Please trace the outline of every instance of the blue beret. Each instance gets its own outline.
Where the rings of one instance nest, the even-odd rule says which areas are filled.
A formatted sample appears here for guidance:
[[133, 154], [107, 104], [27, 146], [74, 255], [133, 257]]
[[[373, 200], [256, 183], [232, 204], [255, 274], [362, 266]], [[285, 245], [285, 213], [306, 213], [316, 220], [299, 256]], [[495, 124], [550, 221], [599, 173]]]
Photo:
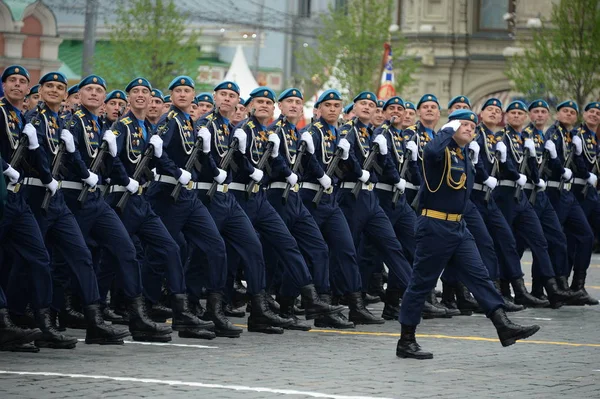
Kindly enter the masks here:
[[32, 86], [29, 91], [28, 96], [39, 93], [39, 89], [40, 85], [39, 84], [35, 84], [37, 85]]
[[353, 111], [354, 103], [351, 103], [344, 107], [343, 112], [344, 114], [348, 114]]
[[314, 106], [316, 109], [322, 102], [326, 101], [331, 100], [337, 100], [341, 101], [342, 100], [341, 95], [337, 90], [333, 89], [328, 89], [321, 94], [318, 99]]
[[251, 99], [261, 97], [267, 98], [275, 102], [275, 92], [271, 89], [268, 87], [262, 86], [255, 89], [250, 93], [250, 97]]
[[373, 101], [376, 105], [377, 103], [377, 97], [373, 92], [365, 91], [360, 93], [353, 99], [354, 104], [355, 102], [362, 100], [368, 100]]
[[121, 90], [114, 90], [110, 92], [109, 92], [106, 97], [104, 101], [106, 103], [113, 99], [127, 101], [127, 97], [126, 93]]
[[509, 111], [514, 109], [524, 111], [526, 111], [527, 107], [525, 103], [523, 101], [519, 100], [515, 100], [510, 103], [509, 104], [507, 107], [505, 112], [509, 112]]
[[243, 104], [245, 106], [243, 107], [248, 107], [251, 101], [252, 101], [252, 97], [248, 97]]
[[170, 95], [166, 95], [163, 97], [163, 101], [166, 103], [172, 102], [171, 97]]
[[197, 97], [194, 97], [192, 100], [192, 104], [198, 105], [198, 102]]
[[405, 110], [411, 109], [412, 110], [416, 110], [415, 104], [409, 101], [406, 101], [404, 102]]
[[41, 77], [39, 81], [40, 86], [41, 85], [47, 82], [58, 82], [67, 85], [68, 83], [66, 76], [62, 73], [58, 72], [49, 72]]
[[435, 102], [438, 106], [439, 109], [440, 107], [439, 102], [436, 96], [432, 94], [424, 94], [419, 101], [416, 106], [417, 109], [419, 109], [422, 104], [426, 102]]
[[539, 108], [540, 107], [545, 108], [549, 111], [550, 109], [548, 104], [545, 100], [541, 99], [538, 99], [533, 101], [529, 104], [528, 109], [530, 111], [535, 108]]
[[571, 100], [566, 100], [557, 105], [556, 110], [557, 108], [557, 111], [564, 107], [568, 107], [574, 109], [578, 114], [579, 112], [578, 104], [575, 101]]
[[78, 93], [79, 89], [79, 85], [77, 84], [74, 85], [67, 89], [68, 96], [70, 96], [74, 94]]
[[8, 77], [12, 75], [19, 75], [23, 76], [29, 81], [30, 81], [30, 77], [29, 73], [24, 67], [17, 65], [13, 65], [4, 69], [3, 73], [2, 74], [2, 82], [5, 82]]
[[474, 122], [476, 125], [478, 122], [478, 117], [473, 111], [465, 109], [460, 109], [462, 110], [456, 110], [451, 113], [448, 118], [449, 121], [456, 120], [466, 120]]
[[502, 103], [499, 99], [495, 98], [490, 98], [484, 103], [482, 107], [482, 112], [486, 107], [491, 106], [495, 106], [500, 108], [501, 110], [502, 108]]
[[460, 95], [452, 98], [448, 104], [448, 109], [452, 107], [452, 105], [453, 105], [457, 103], [463, 103], [469, 106], [469, 108], [471, 108], [471, 104], [469, 98], [465, 96], [461, 95]]
[[152, 97], [158, 98], [162, 101], [164, 102], [163, 94], [160, 90], [156, 89], [152, 89], [151, 94]]
[[239, 103], [237, 104], [241, 105], [245, 107], [245, 104], [246, 100], [244, 100], [241, 96], [239, 99]]
[[397, 96], [395, 96], [388, 99], [383, 106], [383, 110], [385, 110], [388, 106], [393, 105], [400, 105], [404, 108], [405, 104], [401, 97]]
[[[219, 90], [231, 90], [235, 92], [239, 95], [240, 93], [240, 89], [238, 85], [234, 82], [230, 81], [226, 81], [219, 83], [214, 89], [215, 92]], [[275, 97], [274, 94], [273, 97]]]
[[169, 90], [172, 90], [177, 87], [182, 86], [188, 86], [195, 89], [195, 85], [194, 81], [191, 77], [187, 76], [178, 76], [172, 80], [168, 87]]
[[377, 108], [383, 108], [385, 103], [383, 100], [378, 99], [377, 102]]
[[201, 102], [206, 102], [211, 104], [214, 105], [214, 99], [211, 93], [205, 92], [201, 92], [203, 93], [199, 93], [196, 97], [198, 103]]
[[134, 79], [126, 86], [125, 91], [126, 93], [130, 93], [128, 92], [135, 87], [140, 86], [142, 86], [148, 88], [151, 92], [152, 88], [152, 87], [149, 81], [143, 77], [139, 77]]
[[281, 101], [287, 98], [294, 97], [295, 97], [299, 98], [303, 100], [303, 96], [302, 92], [298, 89], [294, 88], [290, 88], [285, 90], [279, 95], [278, 101]]
[[600, 109], [600, 102], [590, 102], [585, 106], [584, 111], [587, 111], [592, 108]]
[[94, 84], [95, 84], [102, 86], [105, 90], [106, 88], [106, 84], [105, 80], [101, 77], [97, 75], [90, 75], [86, 77], [78, 84], [79, 88], [80, 89], [87, 85]]

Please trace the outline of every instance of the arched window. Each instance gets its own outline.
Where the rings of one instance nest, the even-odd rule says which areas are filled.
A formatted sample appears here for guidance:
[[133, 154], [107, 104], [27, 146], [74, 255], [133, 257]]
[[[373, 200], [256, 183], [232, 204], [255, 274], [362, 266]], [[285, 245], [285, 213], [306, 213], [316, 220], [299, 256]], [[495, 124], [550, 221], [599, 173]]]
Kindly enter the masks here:
[[30, 15], [26, 17], [23, 21], [23, 26], [20, 32], [27, 35], [23, 43], [23, 58], [33, 58], [35, 59], [40, 58], [41, 42], [41, 37], [43, 33], [43, 28], [41, 22], [35, 17]]

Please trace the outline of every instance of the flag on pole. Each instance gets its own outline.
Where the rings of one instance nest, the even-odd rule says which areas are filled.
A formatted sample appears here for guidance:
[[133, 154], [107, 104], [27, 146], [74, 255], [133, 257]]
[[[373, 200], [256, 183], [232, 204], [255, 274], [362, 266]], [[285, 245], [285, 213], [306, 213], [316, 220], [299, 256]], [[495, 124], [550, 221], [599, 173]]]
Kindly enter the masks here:
[[386, 100], [396, 95], [394, 84], [395, 83], [393, 67], [392, 62], [392, 51], [391, 47], [389, 43], [384, 43], [384, 54], [382, 59], [383, 63], [383, 68], [380, 85], [377, 94], [379, 99]]

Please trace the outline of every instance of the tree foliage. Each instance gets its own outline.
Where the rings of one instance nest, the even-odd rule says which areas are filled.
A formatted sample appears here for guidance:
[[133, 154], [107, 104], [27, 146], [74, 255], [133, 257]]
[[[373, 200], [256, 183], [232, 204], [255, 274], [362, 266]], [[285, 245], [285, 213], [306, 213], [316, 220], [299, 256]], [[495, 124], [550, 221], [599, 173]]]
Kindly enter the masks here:
[[[365, 90], [376, 91], [380, 83], [381, 62], [383, 51], [383, 44], [390, 39], [389, 28], [392, 21], [394, 0], [348, 0], [345, 7], [335, 8], [330, 4], [329, 12], [320, 16], [320, 22], [316, 34], [317, 38], [315, 47], [302, 48], [298, 53], [299, 62], [305, 72], [307, 78], [318, 85], [323, 84], [333, 77], [351, 97]], [[413, 80], [411, 74], [416, 68], [416, 61], [403, 57], [405, 46], [403, 37], [396, 37], [393, 43], [393, 63], [395, 71], [396, 89], [398, 93]]]
[[154, 87], [165, 90], [172, 79], [178, 75], [189, 75], [195, 79], [194, 62], [200, 55], [197, 42], [200, 35], [199, 31], [188, 31], [189, 15], [177, 8], [174, 0], [120, 0], [118, 6], [114, 21], [106, 21], [110, 28], [109, 38], [112, 44], [108, 56], [96, 61], [99, 73], [105, 78], [110, 86], [122, 88], [135, 77], [142, 76], [148, 79]]
[[541, 28], [533, 32], [533, 39], [531, 45], [525, 45], [524, 53], [516, 56], [510, 61], [506, 74], [514, 83], [516, 89], [530, 97], [542, 97], [546, 98], [557, 97], [561, 99], [573, 98], [582, 106], [593, 94], [597, 94], [600, 87], [600, 0], [562, 0], [558, 4], [554, 4], [550, 20], [543, 22]]

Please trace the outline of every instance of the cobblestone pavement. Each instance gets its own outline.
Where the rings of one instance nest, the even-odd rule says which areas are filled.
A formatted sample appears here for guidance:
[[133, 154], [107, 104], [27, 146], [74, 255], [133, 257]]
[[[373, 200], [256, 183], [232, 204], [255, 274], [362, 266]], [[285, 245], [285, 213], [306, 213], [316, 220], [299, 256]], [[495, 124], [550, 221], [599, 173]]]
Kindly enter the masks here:
[[[518, 323], [537, 323], [543, 328], [533, 338], [503, 349], [497, 340], [492, 324], [481, 315], [424, 321], [418, 330], [418, 339], [423, 347], [434, 352], [435, 360], [423, 361], [395, 358], [395, 347], [399, 334], [399, 323], [391, 322], [378, 326], [359, 326], [353, 331], [315, 330], [308, 332], [287, 332], [279, 337], [245, 332], [240, 339], [217, 338], [211, 341], [180, 339], [175, 335], [171, 344], [162, 346], [130, 343], [117, 347], [104, 347], [80, 343], [75, 350], [43, 350], [37, 354], [0, 353], [0, 398], [246, 398], [359, 398], [559, 398], [600, 398], [600, 306], [564, 307], [558, 310], [530, 309], [510, 315]], [[600, 298], [600, 256], [595, 255], [589, 271], [588, 292]], [[529, 275], [530, 258], [526, 256], [523, 267]], [[70, 330], [73, 334], [83, 339], [84, 331]], [[375, 304], [372, 311], [381, 312], [382, 304]], [[244, 325], [245, 319], [233, 319], [237, 324]]]

